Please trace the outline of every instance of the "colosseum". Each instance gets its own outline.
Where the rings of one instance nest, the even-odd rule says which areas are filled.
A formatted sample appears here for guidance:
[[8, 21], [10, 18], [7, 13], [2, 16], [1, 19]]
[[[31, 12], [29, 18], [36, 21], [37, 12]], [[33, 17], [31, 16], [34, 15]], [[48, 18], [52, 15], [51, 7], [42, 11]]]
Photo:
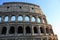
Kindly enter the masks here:
[[35, 4], [22, 2], [6, 2], [1, 5], [0, 6], [0, 40], [58, 40], [57, 35], [54, 34], [51, 24], [48, 24], [46, 17], [39, 6]]

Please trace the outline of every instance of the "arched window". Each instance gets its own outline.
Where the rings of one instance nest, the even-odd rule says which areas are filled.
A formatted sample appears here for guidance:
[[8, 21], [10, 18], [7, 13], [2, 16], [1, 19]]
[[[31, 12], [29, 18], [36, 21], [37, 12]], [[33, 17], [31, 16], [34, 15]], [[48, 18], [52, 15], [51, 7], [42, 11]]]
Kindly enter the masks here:
[[43, 27], [40, 27], [41, 34], [42, 33], [44, 33], [44, 31]]
[[15, 21], [16, 19], [15, 15], [14, 17], [13, 15], [11, 18], [11, 21]]
[[2, 20], [1, 15], [0, 17], [0, 23]]
[[9, 32], [10, 34], [14, 34], [15, 32], [15, 28], [12, 26], [11, 25]]
[[38, 33], [38, 31], [37, 27], [34, 27], [34, 33]]
[[5, 27], [2, 28], [2, 33], [0, 34], [6, 34], [7, 28]]
[[26, 16], [25, 19], [25, 21], [29, 21], [29, 16]]
[[37, 18], [37, 22], [40, 23], [41, 22], [41, 18]]
[[7, 22], [8, 20], [8, 16], [5, 16], [4, 21]]
[[23, 33], [23, 29], [20, 25], [18, 28], [18, 33]]
[[35, 22], [36, 18], [35, 20], [35, 17], [32, 17], [31, 21], [34, 22]]
[[26, 33], [31, 33], [31, 30], [29, 26], [27, 26], [26, 29]]
[[23, 21], [23, 17], [22, 16], [18, 16], [18, 21]]
[[49, 33], [49, 29], [47, 27], [46, 29], [46, 33]]

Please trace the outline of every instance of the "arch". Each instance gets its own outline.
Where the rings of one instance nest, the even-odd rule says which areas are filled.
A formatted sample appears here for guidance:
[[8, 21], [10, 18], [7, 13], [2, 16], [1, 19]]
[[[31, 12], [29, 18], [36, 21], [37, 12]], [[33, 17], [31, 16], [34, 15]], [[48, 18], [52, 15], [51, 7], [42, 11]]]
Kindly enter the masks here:
[[52, 38], [49, 38], [49, 40], [52, 40]]
[[29, 21], [30, 17], [29, 19], [29, 16], [26, 16], [25, 19], [25, 21]]
[[0, 15], [0, 23], [2, 21], [2, 17]]
[[31, 30], [29, 26], [27, 26], [26, 29], [26, 33], [31, 33]]
[[10, 34], [14, 34], [15, 32], [15, 28], [12, 26], [11, 25], [9, 32]]
[[41, 18], [37, 18], [37, 22], [40, 23], [41, 22]]
[[46, 19], [44, 17], [43, 19], [43, 23], [47, 23]]
[[46, 29], [46, 33], [49, 33], [49, 29], [47, 27]]
[[44, 33], [44, 31], [43, 27], [40, 27], [41, 34], [42, 33]]
[[2, 33], [0, 34], [6, 34], [7, 28], [5, 27], [2, 28]]
[[16, 20], [16, 16], [12, 15], [14, 16], [11, 16], [11, 21], [15, 21]]
[[35, 22], [36, 18], [33, 16], [31, 19], [32, 22]]
[[8, 16], [5, 16], [4, 19], [5, 22], [9, 21], [8, 20]]
[[23, 29], [22, 26], [19, 26], [18, 29], [18, 33], [23, 33]]
[[51, 29], [50, 28], [50, 33], [54, 34], [53, 33], [53, 30]]
[[34, 27], [34, 33], [38, 33], [38, 31], [37, 27]]
[[43, 38], [43, 40], [47, 40], [47, 38]]
[[18, 21], [23, 21], [23, 17], [22, 16], [18, 16]]

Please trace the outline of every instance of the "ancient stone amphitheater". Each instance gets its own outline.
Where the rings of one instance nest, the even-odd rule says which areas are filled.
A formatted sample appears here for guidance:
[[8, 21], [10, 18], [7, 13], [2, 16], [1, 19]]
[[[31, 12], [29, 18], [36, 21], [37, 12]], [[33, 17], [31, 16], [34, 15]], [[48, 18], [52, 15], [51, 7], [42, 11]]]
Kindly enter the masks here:
[[21, 2], [5, 2], [7, 3], [2, 3], [4, 4], [0, 5], [0, 40], [58, 40], [57, 35], [55, 35], [52, 29], [52, 26], [49, 24], [48, 23], [46, 19], [46, 17], [41, 10], [41, 8], [37, 5], [29, 3]]

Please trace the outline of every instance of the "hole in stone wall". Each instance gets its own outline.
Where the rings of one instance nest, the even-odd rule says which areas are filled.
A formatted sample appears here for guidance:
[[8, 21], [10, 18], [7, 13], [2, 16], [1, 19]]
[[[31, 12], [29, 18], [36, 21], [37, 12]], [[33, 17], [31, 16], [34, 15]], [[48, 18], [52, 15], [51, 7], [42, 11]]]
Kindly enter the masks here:
[[8, 20], [8, 16], [5, 16], [4, 21], [7, 22]]
[[23, 17], [22, 16], [18, 16], [18, 21], [23, 21]]
[[49, 29], [47, 27], [46, 29], [46, 33], [49, 33]]
[[34, 33], [38, 33], [38, 31], [37, 27], [34, 27]]
[[20, 9], [23, 7], [19, 6]]
[[7, 28], [5, 27], [2, 28], [2, 33], [0, 34], [6, 34]]
[[15, 28], [12, 26], [11, 25], [9, 32], [10, 34], [14, 34], [15, 32]]
[[25, 21], [29, 21], [29, 16], [26, 16], [25, 19]]
[[31, 30], [29, 26], [27, 26], [26, 29], [26, 33], [31, 33]]
[[18, 28], [18, 33], [23, 33], [23, 29], [20, 25]]
[[43, 27], [40, 27], [41, 34], [42, 33], [44, 33], [44, 31]]
[[9, 8], [8, 6], [7, 9]]
[[51, 29], [50, 30], [50, 31], [53, 35], [53, 30]]
[[35, 20], [35, 17], [32, 17], [31, 21], [34, 22], [35, 22], [36, 18]]
[[11, 15], [11, 21], [15, 21], [16, 19], [17, 18], [13, 15], [12, 17]]

